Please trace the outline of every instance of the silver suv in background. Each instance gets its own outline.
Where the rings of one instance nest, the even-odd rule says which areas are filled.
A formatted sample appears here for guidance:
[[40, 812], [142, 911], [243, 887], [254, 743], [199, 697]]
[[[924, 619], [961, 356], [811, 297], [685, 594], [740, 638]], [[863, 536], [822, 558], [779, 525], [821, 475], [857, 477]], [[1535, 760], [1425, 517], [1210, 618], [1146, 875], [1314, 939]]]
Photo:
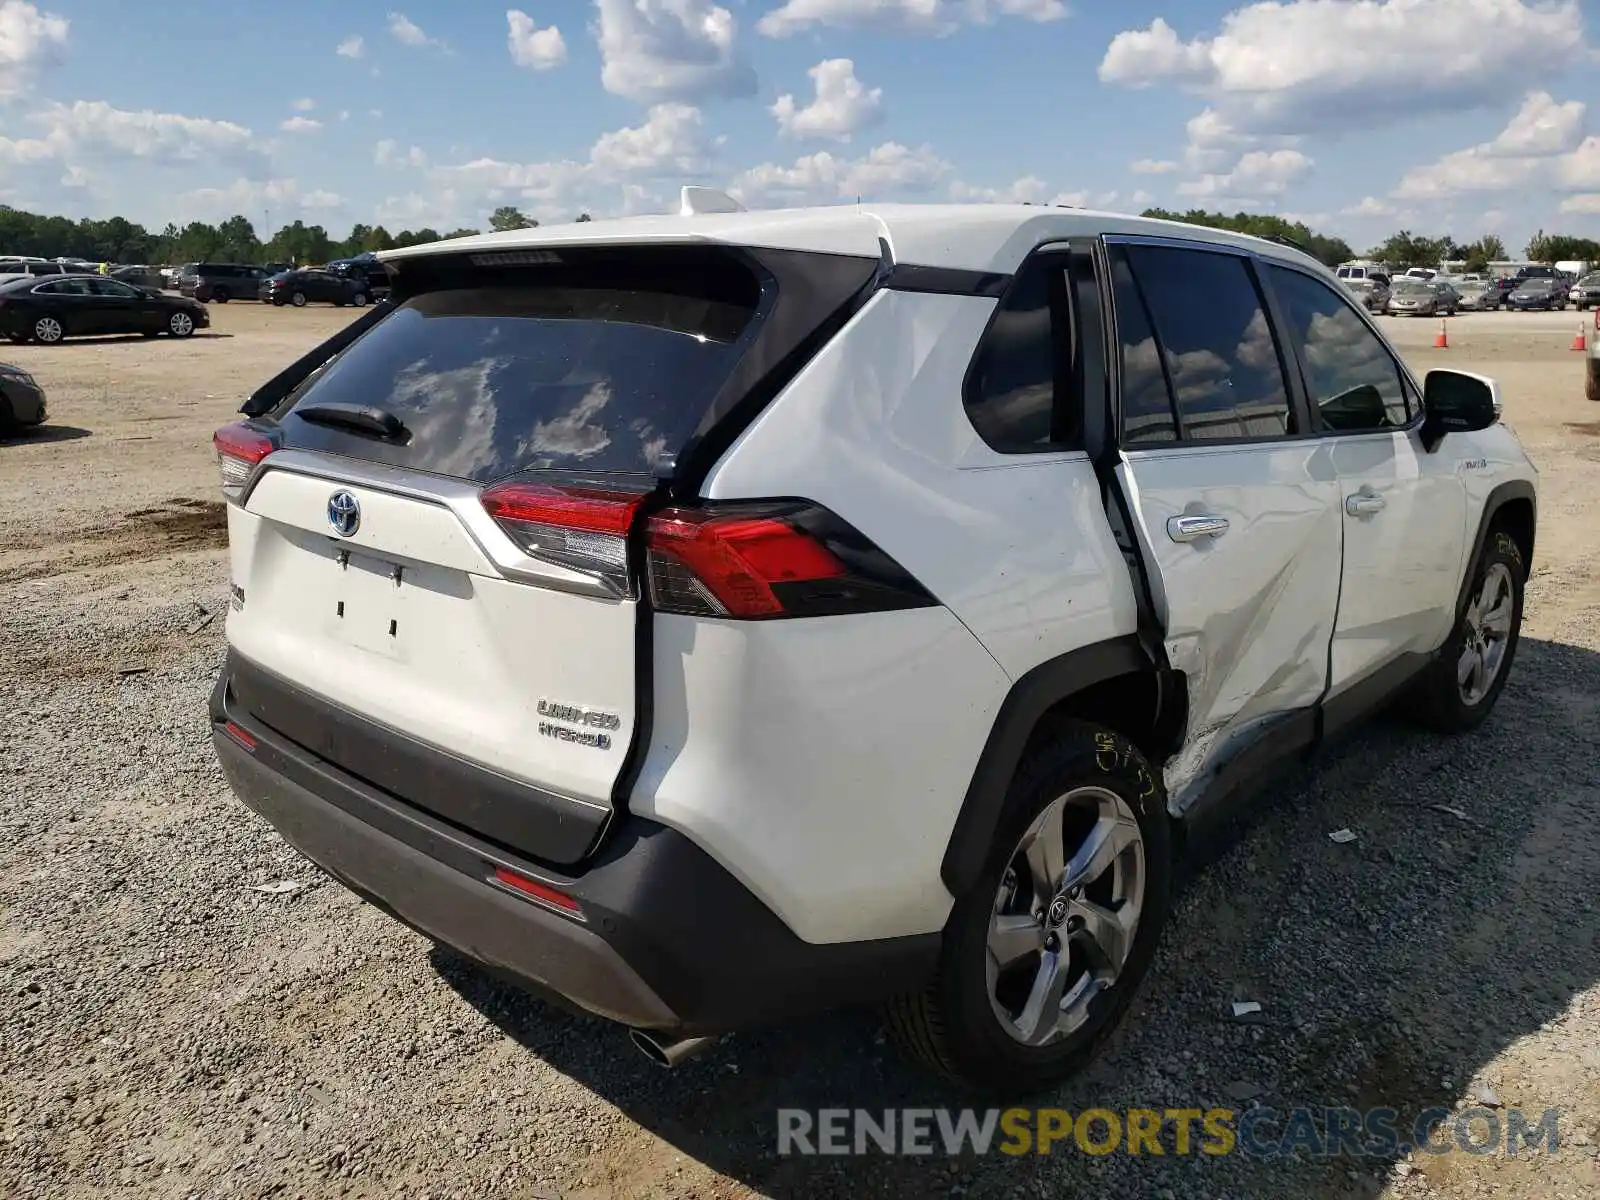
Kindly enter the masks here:
[[1369, 311], [1376, 313], [1385, 311], [1390, 293], [1390, 274], [1380, 266], [1361, 264], [1347, 264], [1337, 268], [1336, 274], [1341, 283], [1357, 297]]

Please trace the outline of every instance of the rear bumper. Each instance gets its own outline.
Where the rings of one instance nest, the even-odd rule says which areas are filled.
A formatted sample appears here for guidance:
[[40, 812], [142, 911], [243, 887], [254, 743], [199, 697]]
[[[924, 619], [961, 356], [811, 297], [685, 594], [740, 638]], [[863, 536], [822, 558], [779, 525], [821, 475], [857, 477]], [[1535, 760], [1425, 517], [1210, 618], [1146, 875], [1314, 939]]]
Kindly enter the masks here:
[[[931, 974], [939, 949], [939, 935], [821, 945], [803, 942], [723, 867], [676, 830], [623, 815], [599, 852], [577, 874], [510, 853], [357, 779], [247, 716], [230, 703], [226, 666], [210, 700], [214, 744], [226, 777], [241, 800], [275, 827], [300, 853], [371, 903], [420, 932], [526, 985], [555, 992], [584, 1010], [627, 1025], [689, 1035], [721, 1032], [856, 1003], [872, 1002], [921, 985]], [[496, 867], [506, 867], [574, 898], [584, 911], [582, 920], [559, 914], [491, 881]], [[250, 750], [223, 729], [223, 721], [235, 721], [256, 743]]]

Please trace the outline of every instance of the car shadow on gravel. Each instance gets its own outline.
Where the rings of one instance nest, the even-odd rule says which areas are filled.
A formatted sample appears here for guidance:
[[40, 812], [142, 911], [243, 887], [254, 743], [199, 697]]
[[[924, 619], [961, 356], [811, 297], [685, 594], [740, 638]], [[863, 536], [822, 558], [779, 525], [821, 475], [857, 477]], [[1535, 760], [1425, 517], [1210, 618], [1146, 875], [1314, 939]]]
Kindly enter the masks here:
[[76, 440], [93, 436], [90, 430], [64, 425], [44, 424], [46, 425], [25, 427], [21, 430], [0, 434], [0, 446], [18, 444], [44, 444]]
[[[1535, 1124], [1545, 1108], [1573, 1102], [1582, 1085], [1542, 1095], [1539, 1079], [1493, 1064], [1506, 1048], [1563, 1017], [1574, 997], [1600, 980], [1600, 654], [1570, 645], [1525, 638], [1497, 712], [1476, 734], [1449, 739], [1387, 721], [1373, 724], [1197, 839], [1157, 961], [1127, 1021], [1090, 1070], [1048, 1096], [1014, 1101], [1068, 1109], [1273, 1109], [1279, 1115], [1256, 1126], [1258, 1143], [1278, 1144], [1293, 1108], [1395, 1109], [1399, 1143], [1365, 1156], [1176, 1153], [1171, 1128], [1162, 1135], [1167, 1154], [1086, 1156], [1067, 1138], [1048, 1155], [922, 1156], [778, 1157], [778, 1109], [986, 1107], [900, 1060], [871, 1013], [850, 1012], [729, 1038], [669, 1073], [634, 1052], [620, 1028], [550, 1007], [441, 950], [433, 965], [456, 991], [510, 1037], [595, 1092], [680, 1153], [759, 1191], [776, 1196], [1083, 1195], [1377, 1196], [1408, 1149], [1418, 1116], [1494, 1085], [1502, 1129], [1512, 1108]], [[1472, 1166], [1471, 1155], [1415, 1153], [1401, 1171], [1421, 1170], [1440, 1188]], [[1232, 1018], [1233, 1000], [1259, 1001], [1264, 1011], [1248, 1024]], [[1348, 827], [1357, 840], [1334, 844], [1328, 833]]]

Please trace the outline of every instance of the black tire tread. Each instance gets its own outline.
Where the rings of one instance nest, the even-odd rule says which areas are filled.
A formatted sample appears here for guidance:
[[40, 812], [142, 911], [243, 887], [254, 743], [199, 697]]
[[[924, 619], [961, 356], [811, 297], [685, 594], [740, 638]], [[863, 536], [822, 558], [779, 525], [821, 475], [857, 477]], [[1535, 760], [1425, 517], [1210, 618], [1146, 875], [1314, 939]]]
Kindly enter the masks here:
[[[1464, 716], [1459, 699], [1455, 675], [1455, 656], [1448, 653], [1458, 634], [1462, 617], [1458, 615], [1449, 637], [1437, 660], [1423, 674], [1413, 694], [1416, 701], [1412, 714], [1415, 722], [1425, 728], [1444, 733], [1462, 732], [1476, 726], [1492, 708], [1514, 661], [1507, 661], [1495, 686], [1495, 694], [1477, 708], [1470, 718]], [[1479, 555], [1472, 565], [1467, 594], [1476, 588], [1478, 580], [1494, 557], [1503, 557], [1510, 563], [1518, 588], [1527, 581], [1527, 568], [1521, 549], [1513, 537], [1504, 528], [1492, 526]], [[1519, 607], [1512, 637], [1520, 640], [1520, 611]], [[1514, 659], [1515, 645], [1510, 652]]]
[[[991, 1090], [962, 1066], [941, 993], [941, 977], [937, 973], [922, 988], [893, 998], [883, 1007], [886, 1030], [903, 1052], [948, 1082], [970, 1090]], [[1053, 726], [1051, 739], [1037, 745], [1025, 756], [1008, 790], [1004, 811], [1011, 813], [1040, 786], [1078, 768], [1096, 753], [1096, 735], [1114, 737], [1118, 753], [1136, 771], [1145, 772], [1157, 791], [1149, 804], [1165, 819], [1166, 799], [1159, 769], [1152, 766], [1131, 739], [1107, 728], [1075, 720]], [[1120, 1011], [1070, 1056], [1068, 1074], [1081, 1070], [1119, 1026], [1129, 1005], [1119, 1001]], [[1158, 932], [1165, 915], [1167, 885], [1165, 875], [1158, 891], [1147, 891], [1148, 914]], [[1151, 879], [1168, 870], [1168, 862], [1155, 862], [1155, 848], [1147, 845], [1147, 867]]]

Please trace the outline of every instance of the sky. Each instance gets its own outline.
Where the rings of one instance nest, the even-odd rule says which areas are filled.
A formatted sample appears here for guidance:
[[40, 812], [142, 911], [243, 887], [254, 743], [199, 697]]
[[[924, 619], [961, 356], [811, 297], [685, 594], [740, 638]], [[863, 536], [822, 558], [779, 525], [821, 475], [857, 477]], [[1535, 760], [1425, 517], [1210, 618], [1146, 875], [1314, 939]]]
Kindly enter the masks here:
[[483, 227], [492, 208], [511, 203], [544, 222], [673, 210], [684, 182], [725, 188], [751, 208], [864, 201], [1026, 201], [1134, 211], [1150, 206], [1277, 212], [1366, 249], [1398, 229], [1465, 240], [1494, 231], [1518, 254], [1535, 229], [1594, 237], [1600, 226], [1600, 56], [1589, 42], [1595, 0], [1174, 0], [1153, 4], [1092, 0], [523, 0], [525, 9], [443, 0], [382, 3], [237, 0], [0, 0], [0, 204], [74, 217], [122, 215], [151, 226], [245, 214], [262, 232], [299, 218], [342, 237], [355, 222], [401, 228]]

